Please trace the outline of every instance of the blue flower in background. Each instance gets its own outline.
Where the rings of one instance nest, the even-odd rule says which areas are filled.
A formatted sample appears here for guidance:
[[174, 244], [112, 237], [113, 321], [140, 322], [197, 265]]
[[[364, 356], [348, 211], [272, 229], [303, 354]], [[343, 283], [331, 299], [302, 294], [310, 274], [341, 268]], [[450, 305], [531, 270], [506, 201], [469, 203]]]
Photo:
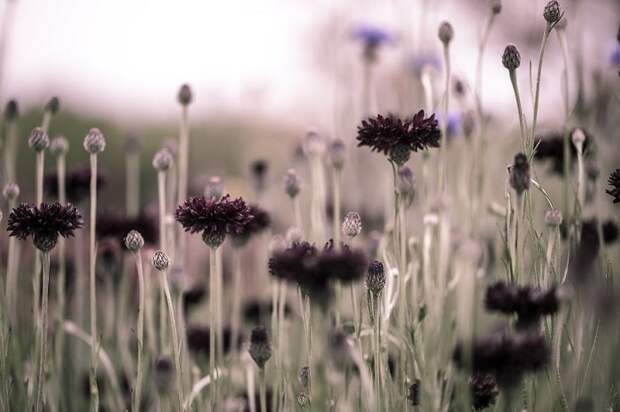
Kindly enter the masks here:
[[[449, 113], [448, 113], [447, 136], [448, 139], [452, 139], [458, 136], [461, 130], [462, 116], [461, 112], [454, 111]], [[437, 114], [438, 119], [441, 126], [442, 122], [441, 115]]]
[[406, 61], [406, 69], [416, 75], [420, 75], [425, 68], [430, 68], [438, 72], [441, 71], [442, 65], [440, 60], [436, 53], [429, 51], [424, 51], [417, 53], [413, 54], [413, 53], [409, 55]]
[[616, 45], [610, 56], [610, 64], [614, 66], [620, 66], [620, 43], [618, 44], [616, 44]]
[[387, 31], [375, 26], [363, 24], [358, 26], [352, 31], [351, 36], [354, 40], [362, 42], [364, 47], [363, 54], [364, 59], [369, 63], [376, 61], [377, 57], [377, 51], [379, 47], [385, 44], [393, 44], [396, 40], [394, 36]]

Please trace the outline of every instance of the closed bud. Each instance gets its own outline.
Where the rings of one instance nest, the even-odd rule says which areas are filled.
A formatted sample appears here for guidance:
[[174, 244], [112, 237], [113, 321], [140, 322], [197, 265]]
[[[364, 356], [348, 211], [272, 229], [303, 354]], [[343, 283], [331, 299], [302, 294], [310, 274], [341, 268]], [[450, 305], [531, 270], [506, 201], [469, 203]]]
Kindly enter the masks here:
[[379, 295], [382, 291], [384, 287], [386, 282], [386, 278], [384, 269], [384, 265], [380, 261], [376, 260], [370, 263], [368, 268], [368, 272], [366, 280], [366, 285], [369, 291], [373, 293], [375, 296]]
[[170, 264], [170, 259], [166, 253], [160, 250], [157, 250], [153, 255], [152, 259], [152, 263], [154, 268], [159, 271], [163, 271], [167, 270]]
[[69, 146], [68, 140], [63, 136], [58, 136], [51, 140], [50, 149], [50, 153], [55, 156], [64, 156], [68, 152]]
[[342, 226], [342, 233], [351, 238], [358, 236], [362, 230], [362, 221], [360, 215], [356, 212], [348, 212], [345, 217]]
[[571, 136], [572, 141], [577, 151], [581, 153], [583, 149], [583, 145], [586, 139], [586, 136], [583, 130], [579, 128], [576, 128], [573, 132]]
[[9, 183], [4, 187], [3, 192], [3, 196], [8, 200], [14, 200], [18, 197], [20, 193], [20, 189], [18, 185], [15, 183]]
[[502, 56], [502, 63], [505, 68], [511, 71], [517, 69], [520, 65], [521, 59], [520, 54], [518, 50], [515, 45], [510, 44], [506, 47]]
[[560, 227], [561, 224], [563, 219], [561, 211], [557, 209], [551, 209], [551, 210], [546, 211], [544, 220], [546, 225], [552, 227]]
[[155, 362], [154, 373], [153, 377], [155, 386], [159, 394], [165, 394], [170, 392], [170, 388], [172, 387], [174, 382], [175, 372], [172, 360], [170, 356], [162, 355], [157, 358]]
[[525, 154], [520, 153], [515, 156], [513, 165], [510, 168], [510, 184], [513, 189], [520, 195], [525, 191], [529, 189], [530, 181], [530, 168], [529, 163]]
[[36, 152], [41, 152], [47, 149], [50, 143], [48, 135], [41, 127], [37, 127], [32, 130], [28, 142], [30, 147]]
[[454, 30], [452, 26], [449, 22], [442, 22], [439, 27], [438, 34], [440, 41], [446, 45], [451, 42], [454, 36]]
[[544, 9], [543, 16], [548, 24], [552, 24], [556, 23], [560, 20], [561, 16], [561, 11], [560, 6], [557, 0], [552, 0], [547, 3]]
[[100, 130], [96, 128], [92, 128], [85, 137], [83, 145], [86, 151], [92, 154], [97, 154], [104, 151], [106, 145], [106, 141], [104, 136]]
[[125, 150], [129, 153], [137, 153], [141, 150], [141, 145], [140, 138], [134, 134], [129, 134], [125, 139]]
[[311, 402], [309, 397], [306, 393], [302, 392], [300, 392], [297, 396], [297, 403], [300, 408], [300, 409], [305, 410], [310, 408]]
[[272, 349], [267, 331], [263, 326], [259, 326], [252, 329], [250, 345], [248, 352], [259, 368], [263, 369], [266, 362], [272, 357]]
[[329, 157], [332, 165], [336, 170], [340, 170], [343, 168], [346, 158], [346, 147], [344, 141], [341, 139], [334, 139], [331, 143], [329, 147]]
[[50, 113], [50, 114], [54, 115], [59, 111], [60, 107], [60, 103], [59, 98], [54, 96], [47, 102], [44, 109], [45, 111]]
[[184, 106], [186, 106], [190, 104], [193, 100], [193, 94], [191, 89], [189, 85], [187, 84], [183, 84], [180, 88], [178, 92], [177, 99], [180, 104]]
[[174, 161], [173, 157], [169, 149], [163, 148], [158, 150], [155, 154], [153, 158], [152, 164], [154, 168], [158, 171], [167, 171], [172, 165]]
[[326, 149], [326, 143], [324, 138], [319, 134], [315, 131], [312, 130], [307, 132], [303, 139], [302, 147], [303, 151], [306, 156], [319, 156], [323, 155]]
[[138, 252], [144, 245], [144, 239], [139, 232], [135, 230], [131, 230], [126, 236], [124, 240], [125, 245], [128, 250], [134, 252]]
[[285, 191], [289, 197], [294, 198], [298, 195], [301, 189], [301, 180], [297, 174], [294, 169], [289, 169], [285, 176], [284, 183]]
[[19, 116], [19, 112], [17, 100], [12, 99], [7, 102], [7, 103], [5, 107], [5, 113], [4, 111], [5, 119], [8, 121], [12, 121], [16, 120]]

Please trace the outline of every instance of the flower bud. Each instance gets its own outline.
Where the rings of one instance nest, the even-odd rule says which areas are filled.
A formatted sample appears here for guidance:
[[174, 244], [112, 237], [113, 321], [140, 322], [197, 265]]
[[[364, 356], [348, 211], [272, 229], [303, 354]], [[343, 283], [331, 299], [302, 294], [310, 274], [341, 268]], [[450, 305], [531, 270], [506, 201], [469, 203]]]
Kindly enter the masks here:
[[104, 136], [98, 128], [92, 128], [85, 137], [83, 145], [86, 151], [92, 154], [96, 154], [104, 151], [106, 145], [106, 141]]
[[398, 144], [392, 148], [389, 154], [389, 159], [397, 165], [402, 166], [409, 160], [410, 156], [410, 148], [406, 145], [402, 144]]
[[167, 171], [172, 165], [174, 161], [173, 157], [168, 148], [163, 148], [158, 150], [155, 154], [153, 158], [152, 164], [154, 168], [158, 171]]
[[135, 230], [131, 230], [126, 236], [124, 240], [125, 245], [128, 250], [134, 252], [138, 252], [144, 245], [144, 239], [139, 232]]
[[308, 388], [309, 387], [310, 379], [310, 368], [307, 366], [305, 366], [299, 369], [298, 379], [301, 386], [304, 390]]
[[37, 152], [41, 152], [48, 148], [49, 144], [49, 138], [47, 133], [40, 127], [37, 127], [32, 130], [28, 142], [30, 147]]
[[303, 151], [306, 156], [311, 156], [315, 155], [318, 156], [322, 155], [325, 151], [326, 147], [326, 143], [324, 138], [319, 134], [315, 131], [311, 130], [306, 133], [303, 139], [302, 147]]
[[529, 189], [530, 181], [530, 167], [526, 155], [522, 153], [519, 153], [515, 156], [513, 165], [510, 168], [510, 184], [513, 189], [520, 195], [525, 191]]
[[172, 360], [169, 356], [161, 355], [156, 359], [155, 363], [153, 379], [158, 393], [163, 394], [170, 392], [170, 389], [173, 385], [173, 381], [175, 376], [175, 372]]
[[491, 0], [490, 3], [490, 5], [492, 13], [496, 15], [500, 13], [502, 9], [502, 4], [501, 0]]
[[264, 190], [265, 186], [268, 169], [268, 162], [263, 159], [258, 159], [253, 161], [251, 165], [251, 172], [255, 186], [256, 190], [260, 192]]
[[177, 99], [180, 104], [184, 106], [188, 105], [192, 102], [193, 98], [193, 94], [191, 89], [189, 85], [187, 84], [183, 84], [180, 88], [178, 92]]
[[343, 140], [338, 138], [339, 139], [334, 139], [331, 143], [329, 147], [329, 155], [332, 166], [337, 170], [342, 170], [346, 159], [346, 148], [345, 144]]
[[158, 250], [154, 252], [152, 259], [152, 263], [154, 268], [159, 271], [163, 271], [167, 270], [170, 264], [170, 259], [164, 251]]
[[439, 27], [438, 34], [440, 41], [446, 45], [451, 42], [454, 36], [454, 30], [452, 26], [449, 22], [442, 22]]
[[301, 189], [301, 180], [297, 174], [294, 169], [289, 169], [286, 174], [284, 181], [285, 191], [290, 198], [295, 198], [299, 193]]
[[579, 128], [576, 128], [573, 132], [571, 136], [572, 141], [574, 145], [578, 152], [582, 152], [583, 150], [583, 145], [586, 139], [586, 136], [583, 130]]
[[374, 260], [369, 264], [367, 277], [366, 280], [366, 285], [370, 292], [376, 296], [380, 294], [384, 287], [386, 282], [386, 278], [384, 269], [384, 265], [378, 260]]
[[408, 399], [412, 406], [418, 406], [420, 403], [420, 399], [419, 395], [420, 389], [420, 383], [421, 383], [419, 379], [415, 379], [413, 383], [409, 386], [408, 391], [407, 399]]
[[267, 330], [263, 326], [258, 326], [253, 329], [251, 333], [251, 340], [248, 352], [259, 368], [263, 369], [266, 362], [271, 358], [272, 350]]
[[54, 115], [58, 112], [60, 108], [60, 104], [59, 99], [58, 97], [54, 96], [47, 102], [44, 109], [45, 111], [50, 113], [50, 114]]
[[561, 224], [563, 219], [561, 211], [557, 209], [552, 209], [547, 211], [546, 210], [544, 221], [545, 219], [545, 224], [550, 227], [560, 227]]
[[13, 121], [17, 119], [19, 115], [19, 113], [18, 104], [16, 100], [12, 99], [7, 102], [7, 103], [5, 107], [5, 113], [4, 111], [5, 119], [8, 121]]
[[51, 140], [50, 147], [50, 153], [55, 156], [59, 157], [60, 156], [64, 156], [68, 152], [69, 146], [68, 140], [63, 136], [58, 136]]
[[545, 20], [546, 20], [548, 24], [552, 24], [556, 23], [560, 20], [561, 16], [561, 11], [560, 6], [557, 0], [552, 0], [547, 3], [544, 9], [543, 16]]
[[296, 400], [299, 407], [303, 410], [309, 409], [311, 404], [311, 401], [309, 397], [306, 393], [302, 392], [300, 392], [297, 396]]
[[362, 223], [360, 215], [356, 212], [348, 212], [344, 219], [342, 226], [342, 233], [351, 238], [355, 237], [361, 233], [362, 227]]
[[220, 231], [210, 232], [205, 230], [202, 234], [202, 239], [205, 244], [209, 247], [214, 250], [218, 248], [224, 242], [225, 238], [225, 233]]
[[511, 70], [509, 71], [516, 70], [520, 65], [521, 59], [520, 54], [518, 50], [515, 45], [509, 44], [505, 49], [502, 58], [502, 63], [506, 69]]
[[19, 195], [20, 194], [20, 190], [19, 186], [15, 183], [9, 183], [4, 187], [3, 192], [3, 196], [8, 200], [12, 200], [16, 199]]

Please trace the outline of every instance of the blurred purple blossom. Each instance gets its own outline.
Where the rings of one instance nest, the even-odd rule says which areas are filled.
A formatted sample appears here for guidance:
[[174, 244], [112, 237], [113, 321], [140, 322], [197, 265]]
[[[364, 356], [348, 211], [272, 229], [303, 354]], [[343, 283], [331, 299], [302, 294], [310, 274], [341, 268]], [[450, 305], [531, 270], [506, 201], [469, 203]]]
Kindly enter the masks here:
[[614, 66], [619, 66], [620, 64], [620, 43], [619, 43], [617, 44], [616, 44], [609, 57], [610, 61], [610, 64]]
[[420, 75], [425, 68], [429, 68], [433, 69], [438, 72], [441, 70], [442, 66], [440, 59], [436, 53], [431, 51], [423, 51], [418, 53], [411, 53], [407, 58], [405, 62], [405, 66], [407, 70], [415, 75]]

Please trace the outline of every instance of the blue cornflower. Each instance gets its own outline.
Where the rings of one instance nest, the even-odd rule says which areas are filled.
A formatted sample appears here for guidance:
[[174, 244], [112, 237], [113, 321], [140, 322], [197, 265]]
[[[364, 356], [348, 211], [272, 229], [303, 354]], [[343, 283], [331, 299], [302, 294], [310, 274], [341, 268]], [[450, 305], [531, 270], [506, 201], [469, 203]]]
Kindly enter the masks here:
[[354, 29], [351, 34], [351, 37], [355, 40], [362, 42], [364, 47], [363, 52], [363, 58], [369, 62], [374, 62], [377, 58], [377, 51], [379, 47], [385, 44], [393, 44], [396, 40], [393, 34], [379, 27], [365, 24], [361, 24]]

